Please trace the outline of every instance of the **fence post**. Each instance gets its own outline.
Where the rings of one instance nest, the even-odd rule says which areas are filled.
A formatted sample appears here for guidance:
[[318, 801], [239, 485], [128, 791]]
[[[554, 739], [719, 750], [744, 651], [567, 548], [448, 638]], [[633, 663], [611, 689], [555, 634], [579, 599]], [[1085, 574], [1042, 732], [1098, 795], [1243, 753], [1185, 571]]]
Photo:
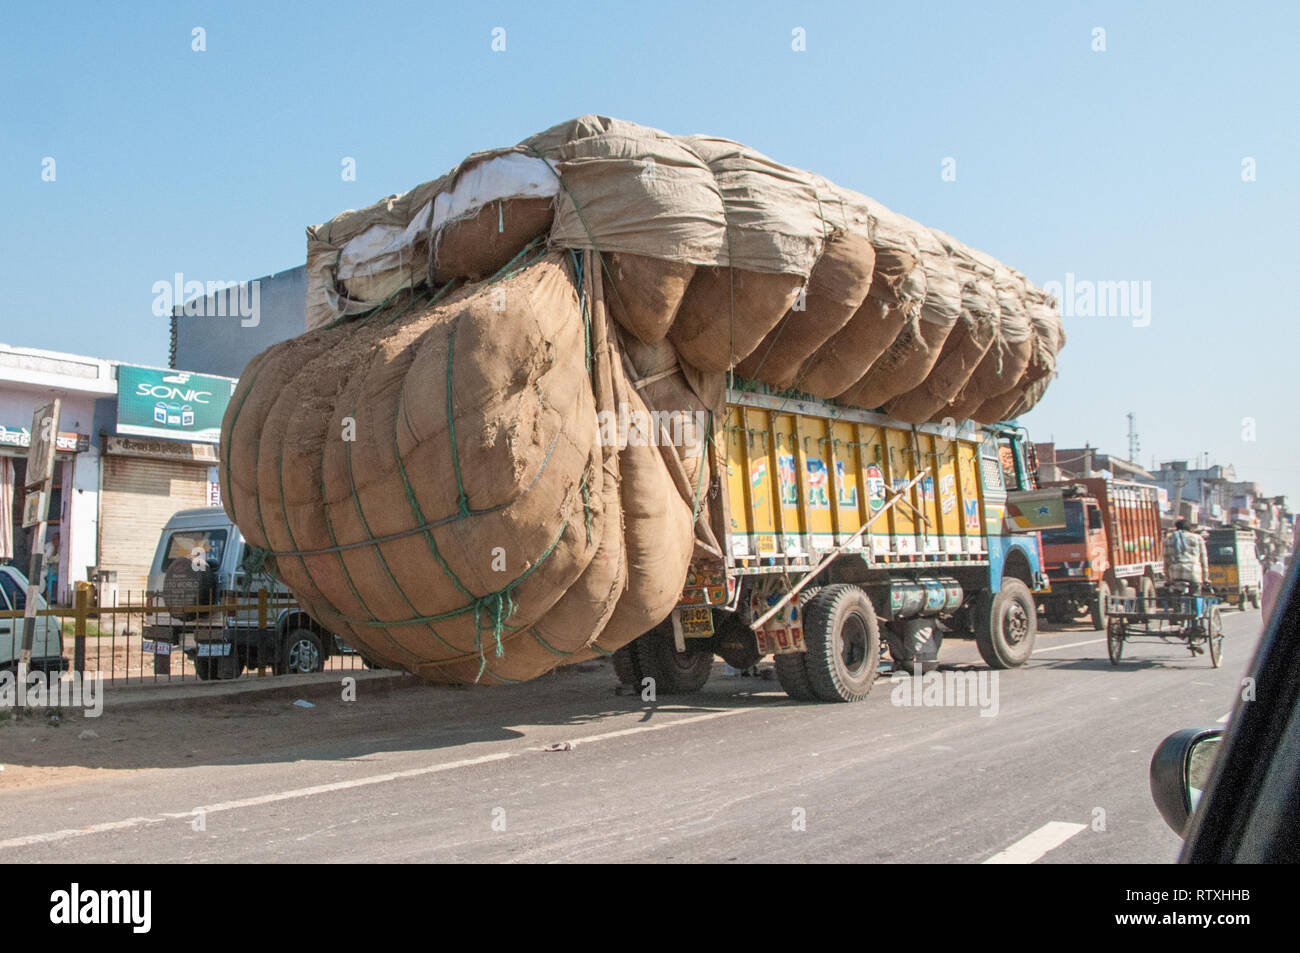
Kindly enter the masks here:
[[[269, 607], [269, 592], [264, 586], [258, 589], [258, 644], [263, 644], [268, 625]], [[259, 658], [258, 677], [265, 676], [265, 668], [259, 652]]]
[[79, 582], [75, 589], [74, 602], [74, 670], [81, 675], [85, 673], [85, 656], [90, 587]]

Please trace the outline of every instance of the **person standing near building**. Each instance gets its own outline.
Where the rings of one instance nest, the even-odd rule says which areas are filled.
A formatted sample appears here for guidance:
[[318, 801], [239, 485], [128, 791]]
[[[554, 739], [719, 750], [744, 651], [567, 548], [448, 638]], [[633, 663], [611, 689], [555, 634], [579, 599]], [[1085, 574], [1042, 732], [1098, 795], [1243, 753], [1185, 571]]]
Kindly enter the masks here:
[[1206, 543], [1200, 534], [1191, 529], [1188, 520], [1181, 518], [1176, 521], [1174, 530], [1165, 538], [1164, 551], [1165, 576], [1168, 581], [1184, 581], [1192, 583], [1195, 591], [1203, 587], [1208, 576], [1208, 557]]

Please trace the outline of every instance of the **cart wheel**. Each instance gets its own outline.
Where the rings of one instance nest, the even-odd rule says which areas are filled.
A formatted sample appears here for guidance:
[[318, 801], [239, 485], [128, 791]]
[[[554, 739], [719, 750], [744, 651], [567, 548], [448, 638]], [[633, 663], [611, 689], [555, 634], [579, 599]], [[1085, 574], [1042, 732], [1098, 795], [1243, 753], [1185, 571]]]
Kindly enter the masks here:
[[1099, 582], [1093, 600], [1090, 604], [1089, 610], [1094, 631], [1106, 631], [1108, 627], [1108, 601], [1110, 594], [1109, 584], [1103, 580]]
[[1107, 649], [1109, 659], [1112, 665], [1118, 665], [1123, 653], [1125, 630], [1123, 621], [1119, 619], [1112, 619], [1108, 622], [1107, 635]]
[[1221, 613], [1218, 607], [1213, 607], [1210, 614], [1208, 639], [1210, 660], [1213, 667], [1217, 668], [1221, 666], [1223, 634]]

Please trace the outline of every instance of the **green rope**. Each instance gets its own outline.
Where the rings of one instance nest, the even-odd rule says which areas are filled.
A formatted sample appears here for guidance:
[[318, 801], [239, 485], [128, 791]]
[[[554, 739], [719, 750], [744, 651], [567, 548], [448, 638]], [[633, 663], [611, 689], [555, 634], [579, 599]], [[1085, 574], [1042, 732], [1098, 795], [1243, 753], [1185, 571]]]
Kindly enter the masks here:
[[448, 335], [448, 352], [446, 370], [446, 403], [451, 455], [458, 496], [458, 509], [461, 519], [468, 518], [470, 511], [459, 458], [455, 428], [455, 420], [453, 394], [453, 376], [454, 344], [460, 318], [459, 314], [453, 322]]

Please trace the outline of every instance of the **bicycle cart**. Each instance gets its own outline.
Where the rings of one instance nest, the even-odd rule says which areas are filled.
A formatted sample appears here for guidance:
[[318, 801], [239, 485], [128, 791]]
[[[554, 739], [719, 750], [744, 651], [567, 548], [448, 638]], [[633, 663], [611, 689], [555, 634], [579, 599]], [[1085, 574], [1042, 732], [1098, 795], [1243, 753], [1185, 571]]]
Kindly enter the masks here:
[[1192, 594], [1189, 585], [1174, 583], [1153, 597], [1137, 595], [1110, 596], [1108, 601], [1107, 647], [1110, 664], [1119, 665], [1126, 641], [1184, 642], [1194, 656], [1208, 652], [1212, 666], [1220, 667], [1223, 635], [1220, 600], [1214, 596]]

